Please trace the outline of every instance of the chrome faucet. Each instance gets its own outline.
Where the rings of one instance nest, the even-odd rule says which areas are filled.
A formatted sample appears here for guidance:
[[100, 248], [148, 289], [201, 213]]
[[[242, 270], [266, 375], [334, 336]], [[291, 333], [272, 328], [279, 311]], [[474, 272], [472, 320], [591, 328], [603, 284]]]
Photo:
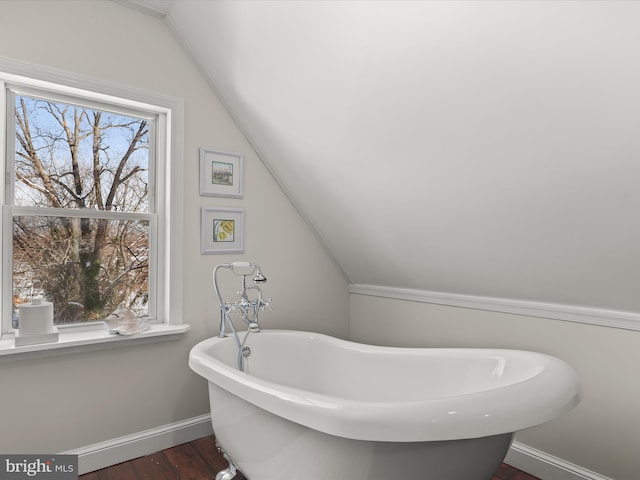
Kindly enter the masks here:
[[[256, 333], [260, 331], [260, 327], [258, 319], [259, 312], [267, 308], [271, 309], [271, 299], [263, 299], [262, 292], [257, 283], [265, 283], [267, 279], [263, 274], [259, 265], [247, 262], [235, 262], [226, 264], [218, 264], [213, 271], [213, 280], [214, 288], [220, 304], [220, 321], [219, 338], [228, 336], [227, 327], [234, 338], [238, 349], [238, 368], [244, 371], [244, 359], [251, 350], [243, 348], [249, 333]], [[241, 298], [234, 302], [223, 301], [217, 279], [217, 274], [220, 268], [230, 269], [234, 274], [242, 276], [241, 290], [236, 292]], [[231, 319], [231, 313], [240, 313], [241, 319], [249, 326], [242, 343]], [[257, 298], [249, 299], [248, 290], [257, 290]], [[254, 285], [246, 286], [246, 277], [255, 275], [253, 279]]]

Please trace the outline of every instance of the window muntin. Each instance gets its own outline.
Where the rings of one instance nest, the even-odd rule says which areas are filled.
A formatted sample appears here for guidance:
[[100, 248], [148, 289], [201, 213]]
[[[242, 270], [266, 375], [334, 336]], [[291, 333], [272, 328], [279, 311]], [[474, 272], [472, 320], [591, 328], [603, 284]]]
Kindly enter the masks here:
[[7, 155], [6, 172], [10, 173], [5, 190], [5, 203], [9, 206], [12, 234], [11, 249], [4, 248], [5, 258], [12, 260], [12, 321], [9, 327], [5, 321], [4, 331], [16, 326], [17, 303], [39, 292], [53, 302], [56, 325], [104, 319], [119, 303], [123, 303], [140, 315], [156, 318], [164, 305], [156, 305], [159, 285], [167, 286], [168, 280], [157, 277], [167, 270], [160, 263], [164, 257], [158, 252], [165, 241], [157, 226], [167, 224], [159, 215], [154, 199], [158, 198], [156, 172], [166, 181], [168, 121], [166, 109], [139, 109], [133, 102], [113, 103], [17, 85], [7, 88]]

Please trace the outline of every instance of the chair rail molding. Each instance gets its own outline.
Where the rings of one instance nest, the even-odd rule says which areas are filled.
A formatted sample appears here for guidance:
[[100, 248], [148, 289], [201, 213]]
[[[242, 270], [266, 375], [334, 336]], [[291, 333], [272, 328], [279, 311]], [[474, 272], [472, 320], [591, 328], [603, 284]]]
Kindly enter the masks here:
[[602, 309], [581, 306], [549, 303], [501, 298], [448, 293], [382, 286], [357, 284], [351, 284], [349, 290], [351, 294], [379, 297], [400, 300], [442, 305], [536, 317], [594, 325], [631, 330], [640, 331], [640, 313]]

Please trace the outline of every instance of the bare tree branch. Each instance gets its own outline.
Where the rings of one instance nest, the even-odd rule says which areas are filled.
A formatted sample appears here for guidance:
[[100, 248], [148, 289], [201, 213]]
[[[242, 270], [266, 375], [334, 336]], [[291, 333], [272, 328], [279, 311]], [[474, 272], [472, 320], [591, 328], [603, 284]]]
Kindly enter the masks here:
[[[137, 211], [147, 205], [148, 183], [145, 176], [147, 159], [136, 153], [147, 148], [149, 126], [146, 120], [108, 113], [93, 109], [19, 96], [15, 114], [16, 136], [15, 181], [21, 185], [21, 201], [33, 202], [33, 206], [46, 206], [59, 208], [83, 208], [109, 211], [117, 208], [126, 211]], [[47, 221], [30, 221], [47, 217], [14, 218], [14, 282], [25, 286], [38, 280], [54, 302], [54, 310], [66, 320], [99, 318], [122, 301], [145, 303], [148, 296], [148, 227], [137, 222], [85, 217], [51, 218]], [[69, 304], [85, 306], [81, 312]]]

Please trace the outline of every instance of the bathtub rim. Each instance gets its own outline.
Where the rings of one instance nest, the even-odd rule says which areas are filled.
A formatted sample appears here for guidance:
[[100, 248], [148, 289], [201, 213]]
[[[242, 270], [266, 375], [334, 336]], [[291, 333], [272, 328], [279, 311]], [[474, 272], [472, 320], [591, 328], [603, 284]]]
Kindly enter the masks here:
[[406, 351], [425, 350], [453, 354], [457, 353], [495, 355], [525, 354], [540, 361], [544, 368], [536, 375], [528, 379], [497, 388], [441, 398], [412, 401], [378, 402], [345, 399], [275, 383], [240, 371], [210, 356], [206, 350], [221, 342], [234, 340], [231, 338], [212, 337], [195, 344], [189, 355], [189, 366], [193, 371], [236, 396], [278, 416], [328, 434], [359, 440], [401, 442], [458, 440], [510, 433], [542, 424], [567, 412], [576, 406], [582, 397], [575, 371], [562, 360], [542, 353], [511, 349], [477, 348], [437, 348], [391, 347], [363, 344], [319, 333], [293, 330], [264, 330], [260, 334], [311, 337], [338, 345], [352, 346], [369, 351]]

